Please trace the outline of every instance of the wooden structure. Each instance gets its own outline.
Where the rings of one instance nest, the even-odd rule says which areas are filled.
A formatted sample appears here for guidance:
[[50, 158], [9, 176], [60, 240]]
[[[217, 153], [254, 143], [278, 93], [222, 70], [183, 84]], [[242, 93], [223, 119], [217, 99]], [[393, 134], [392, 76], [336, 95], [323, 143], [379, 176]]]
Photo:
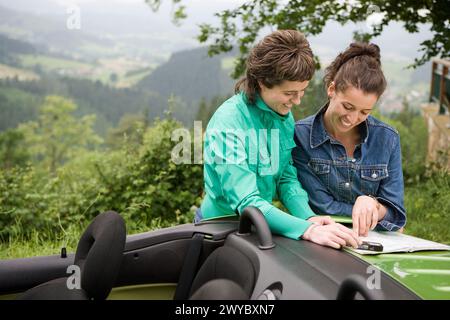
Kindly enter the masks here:
[[446, 167], [450, 169], [450, 85], [450, 60], [440, 59], [436, 59], [432, 61], [432, 70], [429, 101], [430, 103], [423, 106], [423, 113], [427, 122], [428, 130], [428, 151], [427, 160], [430, 162], [438, 163], [442, 166]]

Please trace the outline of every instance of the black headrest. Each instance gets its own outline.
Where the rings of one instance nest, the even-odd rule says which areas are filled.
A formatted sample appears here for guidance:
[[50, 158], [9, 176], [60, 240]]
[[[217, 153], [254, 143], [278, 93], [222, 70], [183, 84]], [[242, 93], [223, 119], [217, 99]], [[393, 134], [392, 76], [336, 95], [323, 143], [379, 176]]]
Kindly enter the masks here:
[[79, 266], [81, 270], [81, 287], [88, 292], [89, 296], [95, 299], [105, 299], [108, 295], [114, 283], [120, 268], [126, 237], [126, 229], [124, 220], [120, 215], [112, 211], [108, 211], [98, 215], [88, 227], [79, 241], [75, 257], [75, 264]]
[[190, 296], [206, 283], [211, 280], [220, 279], [226, 279], [240, 285], [243, 291], [247, 297], [250, 297], [254, 286], [255, 276], [255, 271], [249, 258], [235, 248], [226, 246], [222, 246], [211, 253], [198, 272], [191, 286]]
[[192, 300], [246, 300], [251, 297], [244, 291], [242, 287], [233, 281], [226, 279], [215, 279], [207, 282], [198, 289], [189, 299]]

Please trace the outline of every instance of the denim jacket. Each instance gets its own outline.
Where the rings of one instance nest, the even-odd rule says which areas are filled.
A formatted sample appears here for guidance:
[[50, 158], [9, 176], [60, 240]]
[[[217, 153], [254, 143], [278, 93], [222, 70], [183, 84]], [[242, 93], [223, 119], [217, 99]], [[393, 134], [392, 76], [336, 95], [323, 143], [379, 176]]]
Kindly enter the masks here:
[[329, 135], [324, 126], [323, 117], [327, 104], [316, 114], [296, 122], [294, 138], [296, 145], [292, 153], [294, 165], [297, 169], [298, 178], [304, 189], [308, 192], [310, 205], [315, 213], [322, 214], [351, 216], [353, 207], [357, 197], [361, 195], [372, 195], [387, 208], [386, 216], [377, 224], [377, 230], [395, 231], [404, 226], [406, 222], [406, 214], [404, 206], [404, 191], [400, 144], [398, 131], [370, 115], [359, 127], [361, 135], [361, 142], [356, 147], [353, 158], [348, 158], [344, 146]]

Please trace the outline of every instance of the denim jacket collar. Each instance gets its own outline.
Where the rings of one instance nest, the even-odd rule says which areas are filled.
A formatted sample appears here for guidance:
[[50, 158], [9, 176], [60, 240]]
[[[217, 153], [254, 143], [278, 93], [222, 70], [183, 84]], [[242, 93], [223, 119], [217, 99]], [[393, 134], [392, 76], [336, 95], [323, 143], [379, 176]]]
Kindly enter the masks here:
[[[319, 111], [313, 116], [312, 123], [312, 127], [310, 133], [310, 144], [311, 148], [315, 148], [319, 146], [328, 140], [332, 140], [333, 139], [328, 133], [325, 128], [323, 120], [323, 116], [329, 105], [329, 100], [325, 105], [321, 107]], [[361, 136], [361, 143], [367, 142], [369, 135], [369, 129], [368, 118], [364, 122], [359, 125]]]

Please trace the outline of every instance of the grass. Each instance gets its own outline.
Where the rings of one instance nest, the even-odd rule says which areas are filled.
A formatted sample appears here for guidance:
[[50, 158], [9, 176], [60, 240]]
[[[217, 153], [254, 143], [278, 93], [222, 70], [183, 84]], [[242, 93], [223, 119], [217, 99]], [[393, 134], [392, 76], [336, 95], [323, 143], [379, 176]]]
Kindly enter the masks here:
[[31, 31], [29, 31], [16, 27], [9, 25], [1, 25], [0, 28], [0, 33], [7, 35], [9, 35], [9, 37], [17, 39], [30, 37], [31, 35]]
[[0, 259], [8, 259], [50, 255], [59, 254], [62, 247], [66, 247], [67, 252], [75, 252], [77, 243], [82, 229], [80, 228], [73, 228], [66, 233], [54, 234], [49, 236], [48, 234], [40, 233], [36, 231], [33, 232], [29, 239], [25, 239], [19, 236], [13, 236], [8, 239], [8, 241], [0, 243]]
[[[102, 83], [118, 87], [131, 87], [143, 78], [151, 73], [152, 69], [142, 62], [121, 58], [113, 57], [100, 59], [96, 65], [74, 60], [59, 58], [43, 55], [19, 55], [21, 65], [25, 68], [31, 69], [37, 66], [48, 72], [57, 72], [74, 76], [79, 76], [101, 81]], [[30, 71], [23, 71], [5, 66], [0, 65], [0, 78], [4, 77], [18, 75], [24, 78], [30, 78], [35, 74]], [[116, 82], [111, 81], [111, 74], [116, 74], [117, 78]]]
[[[5, 241], [0, 241], [0, 260], [5, 259], [12, 259], [39, 256], [52, 255], [60, 254], [62, 247], [66, 247], [68, 253], [74, 253], [76, 249], [79, 240], [87, 225], [73, 225], [69, 228], [65, 230], [59, 225], [52, 229], [48, 229], [42, 232], [33, 231], [30, 236], [26, 237], [20, 232], [21, 228], [20, 223], [18, 223], [15, 234], [11, 236]], [[191, 212], [182, 217], [178, 217], [178, 221], [174, 222], [163, 221], [159, 218], [153, 219], [147, 222], [139, 221], [130, 221], [125, 217], [128, 235], [169, 227], [188, 222], [193, 220], [194, 214], [195, 213]]]
[[0, 64], [0, 79], [17, 77], [19, 80], [24, 81], [36, 80], [40, 77], [34, 73], [30, 71], [12, 67], [2, 64]]
[[[114, 86], [120, 88], [126, 87], [130, 87], [137, 83], [140, 80], [151, 73], [152, 69], [144, 63], [137, 61], [131, 60], [124, 58], [119, 58], [115, 57], [117, 58], [101, 59], [99, 61], [99, 66], [97, 72], [96, 78], [103, 83]], [[118, 77], [116, 82], [111, 81], [111, 75], [114, 74]]]
[[85, 42], [85, 44], [80, 47], [79, 51], [83, 53], [82, 56], [88, 56], [105, 57], [112, 56], [116, 55], [115, 48], [111, 48], [110, 46], [99, 44], [97, 44], [93, 42]]
[[58, 58], [42, 55], [20, 55], [21, 64], [25, 67], [29, 68], [34, 66], [39, 65], [45, 70], [54, 71], [60, 69], [67, 69], [65, 70], [72, 69], [77, 70], [82, 69], [87, 70], [92, 68], [93, 66], [89, 64], [77, 61], [66, 59]]
[[425, 181], [412, 186], [405, 187], [405, 205], [407, 209], [407, 224], [405, 229], [405, 233], [430, 240], [443, 243], [450, 244], [450, 174], [441, 173], [434, 175]]
[[126, 74], [119, 78], [119, 79], [116, 84], [116, 87], [130, 87], [136, 84], [141, 80], [147, 76], [152, 72], [152, 69], [146, 68], [144, 69], [138, 71], [140, 72], [135, 72], [130, 74]]

